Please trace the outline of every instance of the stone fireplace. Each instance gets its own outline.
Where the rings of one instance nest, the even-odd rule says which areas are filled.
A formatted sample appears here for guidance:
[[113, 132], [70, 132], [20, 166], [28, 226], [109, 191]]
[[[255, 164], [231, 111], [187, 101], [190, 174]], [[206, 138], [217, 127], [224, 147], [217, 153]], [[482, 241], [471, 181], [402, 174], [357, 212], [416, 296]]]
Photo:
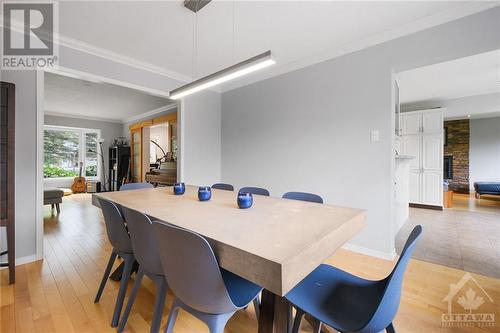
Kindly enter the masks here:
[[463, 193], [469, 193], [469, 144], [470, 140], [469, 119], [463, 120], [444, 121], [444, 132], [445, 136], [444, 145], [444, 156], [443, 161], [444, 179], [449, 178], [450, 187], [454, 192]]

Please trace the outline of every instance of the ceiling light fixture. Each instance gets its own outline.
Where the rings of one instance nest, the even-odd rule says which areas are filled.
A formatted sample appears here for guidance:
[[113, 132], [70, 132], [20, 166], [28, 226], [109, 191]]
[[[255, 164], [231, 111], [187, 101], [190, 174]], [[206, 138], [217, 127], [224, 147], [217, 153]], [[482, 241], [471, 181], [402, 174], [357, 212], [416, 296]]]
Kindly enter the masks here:
[[170, 91], [169, 96], [170, 99], [179, 99], [186, 96], [217, 85], [262, 69], [275, 64], [275, 62], [272, 58], [270, 49], [268, 51], [224, 69], [199, 79], [174, 90]]
[[[174, 100], [182, 98], [186, 96], [212, 87], [251, 73], [275, 64], [270, 50], [240, 62], [209, 75], [203, 77], [169, 92], [169, 98]], [[198, 25], [197, 18], [197, 12], [211, 1], [209, 0], [185, 0], [184, 5], [195, 13], [194, 19], [193, 36], [193, 78], [196, 78], [196, 66], [198, 54], [198, 38], [197, 29]], [[232, 46], [232, 60], [234, 63], [235, 57], [235, 38], [236, 34], [235, 21], [235, 0], [233, 0], [233, 18], [232, 27], [233, 31]]]

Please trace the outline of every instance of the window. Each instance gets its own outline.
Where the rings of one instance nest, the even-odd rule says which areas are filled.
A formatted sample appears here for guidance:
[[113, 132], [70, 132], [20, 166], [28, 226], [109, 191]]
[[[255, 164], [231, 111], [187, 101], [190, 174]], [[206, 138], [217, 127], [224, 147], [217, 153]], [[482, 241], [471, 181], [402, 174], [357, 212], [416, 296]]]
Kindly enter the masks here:
[[100, 137], [100, 130], [50, 126], [45, 126], [44, 131], [44, 178], [56, 178], [75, 177], [79, 175], [80, 163], [83, 163], [82, 170], [82, 175], [90, 179], [98, 179], [100, 174], [100, 165], [98, 155], [98, 141]]

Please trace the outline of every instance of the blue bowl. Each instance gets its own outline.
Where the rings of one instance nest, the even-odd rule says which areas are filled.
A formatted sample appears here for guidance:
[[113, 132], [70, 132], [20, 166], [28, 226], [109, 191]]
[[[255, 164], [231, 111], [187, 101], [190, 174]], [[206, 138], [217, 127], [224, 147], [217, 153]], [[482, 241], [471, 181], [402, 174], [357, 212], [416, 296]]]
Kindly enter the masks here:
[[239, 192], [237, 198], [237, 203], [239, 208], [242, 209], [246, 209], [251, 207], [253, 203], [253, 198], [252, 193], [248, 192]]
[[185, 185], [182, 181], [181, 183], [175, 183], [173, 186], [173, 190], [175, 195], [181, 195], [185, 193]]
[[208, 187], [199, 187], [198, 193], [198, 197], [200, 201], [206, 201], [210, 200], [211, 196], [211, 188], [207, 186]]

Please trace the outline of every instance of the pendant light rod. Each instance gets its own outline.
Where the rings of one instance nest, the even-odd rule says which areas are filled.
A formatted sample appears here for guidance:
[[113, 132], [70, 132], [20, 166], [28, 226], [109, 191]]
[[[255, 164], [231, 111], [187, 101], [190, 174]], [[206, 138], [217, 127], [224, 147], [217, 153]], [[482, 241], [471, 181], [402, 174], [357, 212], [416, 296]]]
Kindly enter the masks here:
[[169, 96], [170, 99], [179, 99], [183, 97], [209, 88], [239, 77], [243, 76], [274, 64], [276, 63], [272, 58], [271, 51], [269, 50], [265, 52], [231, 66], [209, 75], [194, 81], [176, 89], [170, 91]]

